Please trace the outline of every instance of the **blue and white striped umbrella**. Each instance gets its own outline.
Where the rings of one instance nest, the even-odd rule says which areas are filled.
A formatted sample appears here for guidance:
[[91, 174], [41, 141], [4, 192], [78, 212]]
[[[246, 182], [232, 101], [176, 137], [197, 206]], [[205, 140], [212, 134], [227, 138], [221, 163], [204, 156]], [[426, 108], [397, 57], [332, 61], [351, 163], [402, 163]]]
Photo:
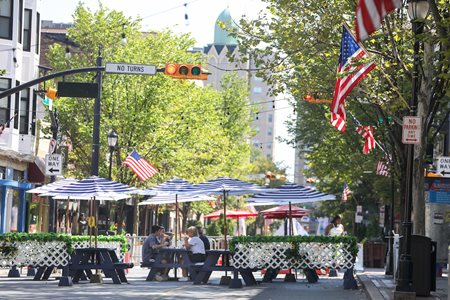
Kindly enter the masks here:
[[275, 191], [275, 189], [269, 189], [263, 186], [233, 178], [227, 177], [220, 177], [213, 179], [193, 186], [202, 193], [208, 194], [231, 195], [239, 195], [250, 194]]
[[152, 196], [156, 196], [159, 194], [165, 195], [169, 194], [176, 195], [189, 195], [198, 194], [199, 189], [197, 188], [190, 182], [180, 178], [174, 178], [158, 185], [149, 188], [144, 191], [140, 194]]
[[336, 200], [336, 197], [334, 195], [326, 194], [310, 188], [294, 184], [285, 184], [277, 187], [277, 191], [269, 193], [266, 192], [253, 195], [253, 196], [247, 199], [247, 205], [257, 206], [270, 205], [282, 205], [289, 204], [289, 232], [291, 236], [293, 233], [291, 204], [307, 203], [321, 201], [332, 200]]
[[26, 191], [26, 193], [32, 193], [39, 194], [49, 192], [50, 190], [54, 190], [56, 188], [60, 188], [64, 186], [68, 185], [77, 181], [79, 180], [72, 178], [65, 178], [65, 179], [46, 184], [32, 189]]
[[247, 200], [248, 205], [258, 206], [265, 205], [275, 205], [307, 203], [321, 201], [336, 200], [336, 195], [326, 194], [321, 192], [313, 189], [295, 184], [290, 183], [277, 187], [278, 191], [267, 193], [269, 192], [260, 193], [256, 194], [249, 198]]
[[69, 198], [73, 199], [88, 200], [92, 198], [96, 200], [119, 200], [129, 198], [131, 198], [131, 194], [138, 194], [139, 190], [133, 187], [120, 183], [95, 176], [91, 176], [91, 177], [77, 181], [61, 187], [56, 187], [39, 196], [51, 196], [55, 199], [65, 199]]
[[[195, 188], [206, 194], [216, 194], [223, 195], [224, 215], [225, 220], [226, 218], [226, 209], [227, 199], [228, 195], [239, 195], [259, 193], [266, 191], [266, 192], [275, 191], [275, 189], [269, 189], [265, 187], [245, 181], [233, 178], [227, 177], [218, 177], [218, 178], [195, 185]], [[227, 222], [224, 222], [224, 227], [225, 249], [227, 249]]]
[[176, 205], [175, 212], [176, 210], [175, 227], [175, 243], [177, 240], [180, 232], [179, 227], [179, 215], [178, 217], [179, 210], [178, 206], [179, 202], [189, 202], [198, 201], [213, 200], [215, 199], [203, 194], [199, 194], [199, 190], [190, 182], [183, 179], [177, 178], [173, 179], [165, 182], [153, 187], [147, 189], [139, 194], [154, 195], [152, 198], [143, 202], [139, 203], [139, 205], [161, 204], [168, 204], [175, 203]]

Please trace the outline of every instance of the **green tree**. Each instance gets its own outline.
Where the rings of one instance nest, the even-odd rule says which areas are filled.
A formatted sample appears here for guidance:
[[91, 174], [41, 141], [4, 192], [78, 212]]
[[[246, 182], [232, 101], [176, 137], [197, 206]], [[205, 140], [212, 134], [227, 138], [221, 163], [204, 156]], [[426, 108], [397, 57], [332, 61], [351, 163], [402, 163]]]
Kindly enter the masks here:
[[[272, 84], [274, 93], [290, 93], [293, 97], [298, 119], [289, 121], [294, 138], [291, 142], [302, 149], [306, 149], [304, 154], [309, 163], [311, 173], [320, 179], [319, 188], [327, 192], [337, 192], [342, 189], [342, 180], [347, 180], [352, 188], [357, 188], [369, 182], [373, 195], [379, 192], [372, 183], [382, 179], [365, 175], [366, 168], [374, 169], [377, 160], [384, 155], [380, 148], [365, 156], [361, 152], [363, 141], [356, 133], [349, 117], [347, 133], [341, 134], [329, 125], [329, 106], [324, 104], [309, 104], [302, 99], [309, 93], [317, 99], [331, 99], [333, 94], [337, 61], [339, 56], [341, 31], [343, 22], [353, 24], [356, 2], [338, 0], [328, 1], [325, 6], [319, 1], [284, 1], [266, 0], [269, 13], [262, 13], [255, 21], [240, 20], [239, 31], [234, 33], [239, 39], [239, 46], [245, 59], [251, 58], [260, 69], [259, 75]], [[346, 99], [347, 111], [354, 115], [362, 124], [376, 127], [375, 138], [391, 156], [394, 163], [390, 168], [397, 178], [403, 199], [405, 194], [406, 178], [406, 148], [401, 142], [401, 128], [398, 124], [402, 117], [409, 114], [408, 103], [411, 93], [412, 44], [413, 40], [411, 26], [404, 8], [386, 17], [383, 27], [364, 43], [377, 67], [352, 92]], [[425, 144], [436, 143], [439, 138], [436, 129], [447, 115], [447, 105], [450, 99], [449, 85], [450, 19], [447, 2], [430, 0], [430, 17], [426, 20], [425, 33], [418, 37], [424, 44], [420, 54], [421, 59], [419, 77], [420, 84], [418, 114], [423, 120], [422, 144], [416, 147], [414, 183], [414, 231], [420, 234], [424, 233], [423, 163]], [[389, 118], [396, 123], [388, 123]]]
[[[100, 175], [106, 176], [108, 164], [107, 156], [108, 150], [106, 138], [109, 129], [114, 128], [119, 136], [119, 149], [112, 178], [123, 182], [136, 184], [132, 172], [120, 165], [123, 160], [134, 148], [159, 169], [159, 173], [152, 178], [149, 183], [159, 182], [177, 176], [196, 182], [221, 174], [241, 176], [247, 172], [249, 149], [247, 141], [251, 133], [249, 125], [251, 121], [248, 107], [242, 104], [246, 101], [247, 92], [245, 84], [239, 80], [236, 74], [231, 74], [223, 80], [224, 91], [217, 91], [207, 87], [201, 87], [190, 81], [176, 80], [159, 74], [155, 76], [141, 76], [105, 74], [103, 79], [101, 121]], [[121, 62], [141, 64], [151, 64], [161, 67], [167, 62], [184, 62], [201, 63], [201, 55], [187, 51], [193, 44], [193, 40], [187, 35], [175, 35], [168, 31], [146, 35], [139, 32], [139, 22], [132, 22], [124, 17], [122, 13], [111, 11], [101, 6], [97, 12], [91, 12], [80, 5], [74, 13], [74, 27], [69, 30], [69, 37], [79, 46], [70, 60], [64, 59], [64, 49], [56, 44], [51, 47], [48, 56], [54, 71], [95, 65], [98, 47], [101, 46], [101, 54], [104, 62]], [[69, 174], [77, 176], [86, 176], [89, 172], [93, 114], [93, 99], [60, 98], [55, 103], [60, 115], [61, 133], [67, 137], [72, 149], [69, 154]], [[70, 81], [91, 81], [93, 74], [79, 74], [71, 77]], [[123, 23], [128, 42], [126, 46], [120, 44]]]
[[[252, 133], [250, 128], [251, 116], [249, 106], [245, 105], [248, 94], [247, 85], [234, 73], [228, 74], [222, 81], [222, 90], [218, 91], [187, 80], [175, 80], [159, 73], [155, 76], [124, 75], [106, 73], [103, 77], [101, 104], [100, 153], [99, 172], [100, 177], [107, 177], [109, 164], [108, 155], [107, 133], [112, 128], [118, 133], [119, 138], [112, 175], [113, 180], [137, 186], [148, 186], [178, 177], [197, 183], [221, 175], [240, 177], [248, 173], [250, 148], [247, 142]], [[47, 55], [53, 71], [95, 66], [99, 50], [104, 62], [118, 62], [154, 65], [159, 68], [170, 62], [177, 63], [202, 63], [202, 55], [188, 50], [194, 46], [194, 40], [187, 34], [176, 35], [168, 30], [156, 33], [141, 33], [139, 21], [132, 21], [119, 12], [109, 10], [101, 5], [98, 11], [92, 12], [80, 4], [74, 14], [74, 27], [68, 30], [68, 37], [79, 46], [73, 50], [71, 59], [64, 59], [65, 49], [57, 44], [52, 45]], [[53, 103], [59, 113], [61, 135], [65, 137], [70, 149], [68, 156], [68, 168], [65, 173], [69, 176], [84, 177], [89, 175], [92, 145], [93, 99], [60, 98]], [[121, 164], [133, 148], [160, 171], [144, 183], [140, 183], [131, 171]], [[180, 211], [185, 225], [190, 211], [197, 213], [207, 206], [196, 204], [182, 204]], [[66, 81], [91, 82], [95, 74], [82, 73], [65, 78]], [[127, 45], [120, 44], [122, 31], [127, 35]]]

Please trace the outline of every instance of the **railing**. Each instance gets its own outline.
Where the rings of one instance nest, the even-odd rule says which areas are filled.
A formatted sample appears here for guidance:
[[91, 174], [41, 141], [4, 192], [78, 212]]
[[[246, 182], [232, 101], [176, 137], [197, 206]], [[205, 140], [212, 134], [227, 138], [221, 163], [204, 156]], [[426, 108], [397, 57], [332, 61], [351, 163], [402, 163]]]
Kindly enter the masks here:
[[234, 251], [233, 262], [233, 266], [237, 268], [243, 268], [260, 269], [264, 268], [279, 269], [286, 269], [290, 268], [301, 269], [318, 269], [330, 267], [336, 267], [352, 269], [358, 252], [358, 247], [356, 242], [356, 238], [348, 236], [344, 237], [317, 237], [313, 236], [309, 237], [294, 236], [290, 237], [278, 237], [256, 236], [254, 237], [236, 237], [232, 239], [230, 247]]

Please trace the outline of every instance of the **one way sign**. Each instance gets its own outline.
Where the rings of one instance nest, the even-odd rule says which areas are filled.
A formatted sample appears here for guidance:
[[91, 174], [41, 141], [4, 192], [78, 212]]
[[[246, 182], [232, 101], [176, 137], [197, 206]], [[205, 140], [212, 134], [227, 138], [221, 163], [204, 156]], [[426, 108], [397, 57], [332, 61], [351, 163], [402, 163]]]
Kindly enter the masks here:
[[437, 172], [441, 174], [445, 177], [450, 177], [450, 157], [440, 156], [442, 157], [438, 157], [437, 168]]
[[61, 175], [62, 173], [62, 158], [61, 154], [47, 154], [45, 158], [45, 175], [48, 176], [52, 176]]

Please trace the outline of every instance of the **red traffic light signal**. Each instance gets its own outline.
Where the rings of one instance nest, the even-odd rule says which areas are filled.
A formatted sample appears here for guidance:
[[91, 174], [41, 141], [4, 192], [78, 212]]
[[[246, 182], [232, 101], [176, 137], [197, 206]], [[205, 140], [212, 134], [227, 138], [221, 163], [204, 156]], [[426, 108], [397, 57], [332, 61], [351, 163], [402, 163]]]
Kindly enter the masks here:
[[186, 79], [203, 80], [207, 80], [210, 73], [205, 69], [203, 69], [201, 65], [189, 64], [166, 64], [164, 71], [164, 74], [176, 79]]

